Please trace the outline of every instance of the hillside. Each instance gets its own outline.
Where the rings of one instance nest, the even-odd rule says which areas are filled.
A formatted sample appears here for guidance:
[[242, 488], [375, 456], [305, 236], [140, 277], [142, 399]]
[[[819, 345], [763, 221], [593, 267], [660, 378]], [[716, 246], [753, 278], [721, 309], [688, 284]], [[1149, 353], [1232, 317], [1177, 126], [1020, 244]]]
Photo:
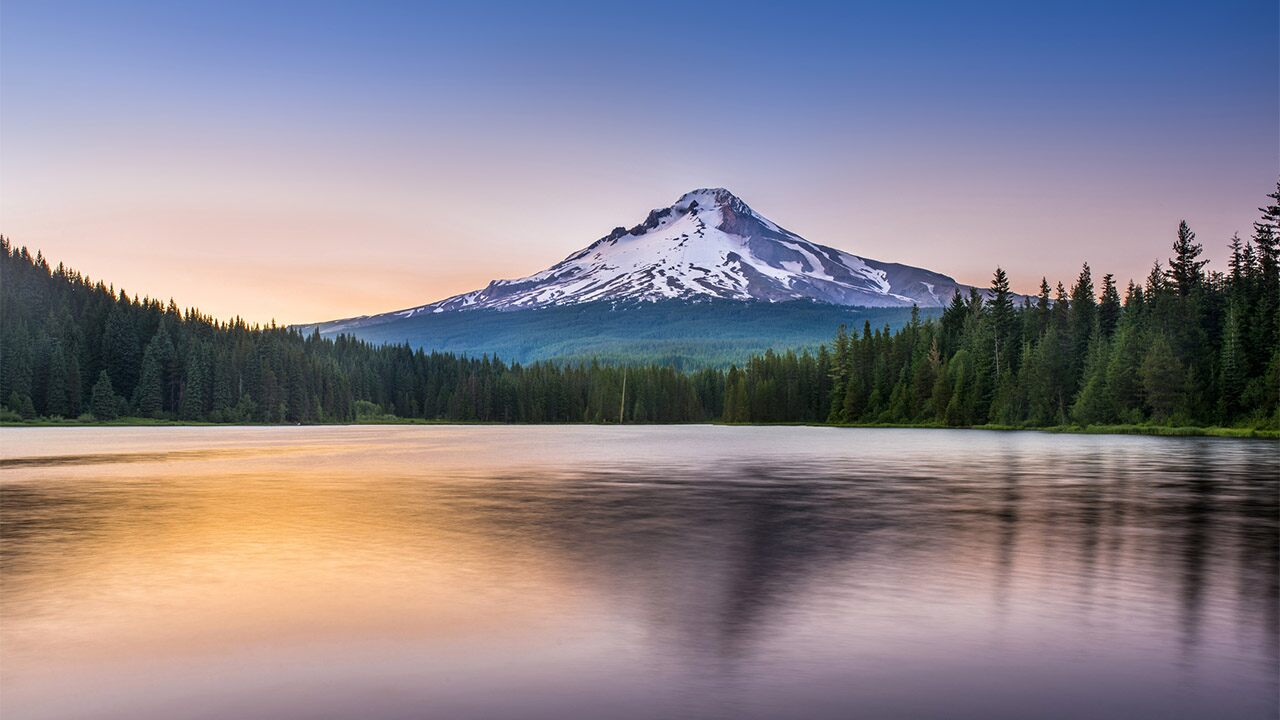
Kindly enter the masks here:
[[[795, 300], [786, 303], [670, 300], [621, 306], [600, 302], [507, 311], [483, 307], [465, 312], [424, 313], [367, 322], [357, 327], [299, 326], [304, 334], [319, 329], [325, 338], [350, 333], [371, 343], [406, 343], [415, 348], [474, 356], [486, 354], [521, 363], [543, 360], [572, 361], [592, 359], [610, 363], [657, 363], [683, 369], [728, 366], [770, 349], [814, 349], [830, 341], [833, 329], [841, 325], [859, 329], [868, 321], [875, 327], [899, 328], [911, 319], [911, 308], [855, 308]], [[921, 310], [921, 317], [935, 317], [939, 310]]]

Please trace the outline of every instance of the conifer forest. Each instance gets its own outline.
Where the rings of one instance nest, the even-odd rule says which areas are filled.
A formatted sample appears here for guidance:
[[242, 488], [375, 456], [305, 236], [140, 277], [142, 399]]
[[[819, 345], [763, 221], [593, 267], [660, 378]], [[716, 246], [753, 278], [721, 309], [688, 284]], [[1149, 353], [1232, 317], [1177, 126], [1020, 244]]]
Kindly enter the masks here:
[[1248, 238], [1232, 237], [1227, 268], [1214, 269], [1202, 257], [1203, 243], [1184, 221], [1178, 226], [1167, 258], [1155, 262], [1147, 277], [1123, 281], [1085, 265], [1067, 283], [1041, 280], [1037, 297], [1014, 296], [1006, 273], [997, 267], [987, 291], [956, 295], [938, 319], [915, 316], [901, 327], [838, 328], [829, 345], [814, 351], [768, 351], [738, 365], [684, 372], [668, 366], [575, 361], [517, 364], [493, 356], [465, 357], [299, 332], [286, 327], [250, 325], [239, 319], [220, 321], [174, 303], [129, 295], [4, 240], [0, 271], [0, 417], [11, 422], [65, 418], [103, 421], [126, 418], [222, 423], [320, 423], [411, 419], [472, 422], [691, 422], [875, 424], [1032, 427], [1134, 425], [1280, 428], [1280, 186], [1276, 187]]

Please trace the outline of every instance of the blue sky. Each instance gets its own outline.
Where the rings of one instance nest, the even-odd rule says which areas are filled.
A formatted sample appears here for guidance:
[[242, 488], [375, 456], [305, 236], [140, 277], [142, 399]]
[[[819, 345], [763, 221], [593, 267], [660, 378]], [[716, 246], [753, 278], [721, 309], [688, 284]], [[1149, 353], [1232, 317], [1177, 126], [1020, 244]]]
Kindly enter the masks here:
[[1276, 3], [375, 3], [9, 3], [0, 10], [0, 228], [17, 242], [127, 287], [227, 315], [302, 321], [409, 306], [541, 269], [620, 224], [629, 225], [695, 186], [729, 186], [760, 212], [810, 239], [874, 258], [919, 265], [984, 285], [998, 262], [1024, 291], [1046, 276], [1068, 280], [1087, 259], [1097, 272], [1137, 278], [1166, 251], [1179, 218], [1189, 220], [1219, 265], [1231, 232], [1245, 233], [1280, 171], [1280, 21]]

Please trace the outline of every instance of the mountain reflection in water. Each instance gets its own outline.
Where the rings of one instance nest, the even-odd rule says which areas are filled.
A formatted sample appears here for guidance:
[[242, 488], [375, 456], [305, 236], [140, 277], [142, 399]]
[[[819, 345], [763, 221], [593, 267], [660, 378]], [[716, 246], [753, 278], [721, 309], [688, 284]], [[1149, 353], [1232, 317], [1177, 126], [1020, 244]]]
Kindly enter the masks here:
[[691, 427], [426, 427], [13, 429], [0, 433], [0, 571], [0, 710], [6, 718], [437, 717], [973, 717], [1275, 718], [1280, 700], [1280, 540], [1276, 442], [1188, 438], [1111, 437], [965, 431]]

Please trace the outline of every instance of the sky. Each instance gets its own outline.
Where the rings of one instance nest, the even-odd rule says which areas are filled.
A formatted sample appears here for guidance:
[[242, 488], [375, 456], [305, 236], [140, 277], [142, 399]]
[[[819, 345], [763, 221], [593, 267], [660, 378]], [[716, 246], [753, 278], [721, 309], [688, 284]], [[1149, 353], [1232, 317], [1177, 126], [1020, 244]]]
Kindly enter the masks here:
[[543, 269], [621, 225], [630, 226], [694, 188], [726, 186], [768, 218], [813, 241], [866, 257], [924, 267], [982, 286], [1001, 264], [1018, 290], [1033, 291], [1042, 276], [1071, 283], [1082, 262], [1124, 280], [1145, 277], [1154, 259], [1167, 257], [1179, 220], [1187, 219], [1219, 269], [1232, 232], [1246, 236], [1280, 173], [1280, 10], [1274, 0], [1243, 2], [634, 2], [112, 2], [8, 1], [0, 9], [0, 233], [96, 279], [224, 318], [308, 322], [410, 307]]

